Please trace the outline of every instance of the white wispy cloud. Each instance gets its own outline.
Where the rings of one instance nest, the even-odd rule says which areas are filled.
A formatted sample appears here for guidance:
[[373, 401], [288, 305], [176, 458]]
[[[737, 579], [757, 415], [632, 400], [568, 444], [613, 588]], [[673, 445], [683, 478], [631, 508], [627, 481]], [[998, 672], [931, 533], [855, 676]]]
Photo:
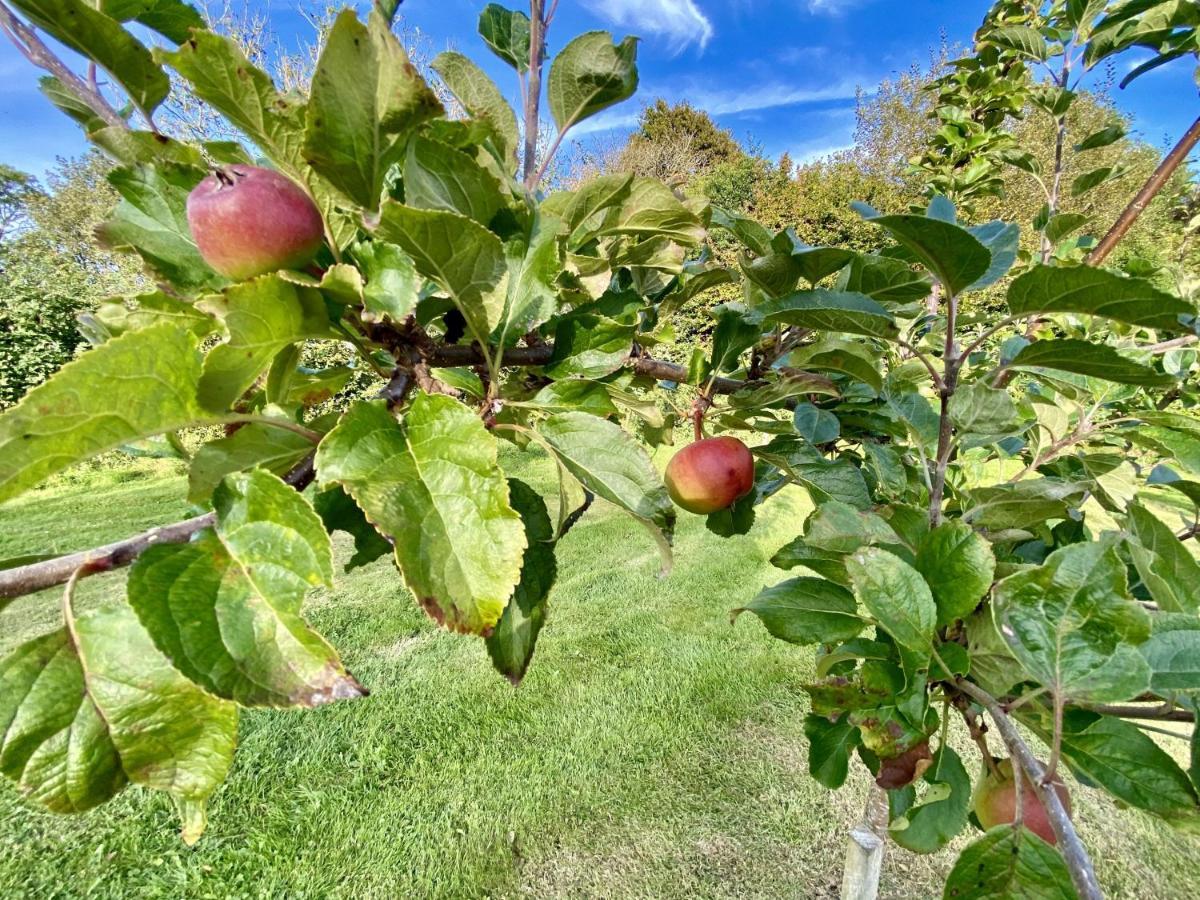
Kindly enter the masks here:
[[661, 36], [680, 49], [689, 44], [697, 44], [703, 48], [713, 36], [714, 30], [711, 22], [694, 0], [588, 0], [588, 5], [595, 14], [610, 21], [614, 24], [645, 34]]
[[[647, 88], [640, 92], [643, 97], [662, 97], [670, 102], [684, 100], [715, 117], [736, 115], [812, 103], [854, 100], [859, 80], [847, 79], [820, 87], [800, 87], [787, 82], [759, 83], [747, 88], [713, 89], [698, 83], [676, 85], [666, 91]], [[636, 125], [640, 111], [627, 105], [596, 116], [582, 123], [572, 133], [577, 136], [592, 133], [631, 128]]]
[[815, 15], [839, 15], [862, 5], [870, 0], [806, 0], [806, 5], [809, 12]]

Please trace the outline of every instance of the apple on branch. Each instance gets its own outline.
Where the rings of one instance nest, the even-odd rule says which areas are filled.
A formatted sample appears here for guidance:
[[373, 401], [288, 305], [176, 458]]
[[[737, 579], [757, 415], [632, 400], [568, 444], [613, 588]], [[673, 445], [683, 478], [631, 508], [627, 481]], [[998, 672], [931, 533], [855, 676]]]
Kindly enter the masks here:
[[200, 182], [189, 194], [187, 202], [187, 219], [201, 256], [219, 274], [238, 281], [281, 269], [299, 269], [310, 263], [322, 246], [324, 229], [321, 213], [306, 191], [289, 178], [273, 170], [254, 166], [233, 165], [220, 168]]
[[744, 443], [733, 437], [724, 436], [697, 441], [684, 448], [671, 459], [665, 471], [665, 481], [670, 495], [675, 503], [686, 511], [701, 515], [706, 515], [728, 508], [751, 491], [754, 485], [754, 458]]

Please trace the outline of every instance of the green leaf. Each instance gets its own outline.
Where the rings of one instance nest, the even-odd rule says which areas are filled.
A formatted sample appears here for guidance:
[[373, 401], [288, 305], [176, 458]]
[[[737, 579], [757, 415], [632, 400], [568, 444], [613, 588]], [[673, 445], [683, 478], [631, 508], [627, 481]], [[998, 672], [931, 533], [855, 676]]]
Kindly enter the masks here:
[[507, 270], [504, 246], [497, 236], [469, 218], [451, 212], [414, 209], [388, 200], [383, 207], [378, 232], [381, 237], [398, 245], [412, 258], [418, 271], [446, 291], [466, 320], [473, 337], [484, 344], [500, 320], [506, 299], [504, 293], [495, 290]]
[[1054, 848], [1026, 829], [1002, 825], [992, 829], [965, 848], [959, 856], [947, 879], [943, 896], [944, 900], [994, 900], [998, 898], [1020, 898], [1024, 900], [1077, 900], [1069, 873], [1061, 856]]
[[1150, 636], [1150, 615], [1128, 596], [1125, 567], [1108, 542], [1073, 544], [1052, 553], [1041, 567], [1016, 573], [998, 583], [992, 599], [996, 623], [1013, 652], [1033, 679], [1062, 697], [1080, 701], [1121, 701], [1137, 695], [1149, 688], [1150, 669], [1136, 647]]
[[758, 305], [754, 311], [767, 325], [776, 324], [792, 325], [822, 331], [839, 332], [891, 339], [899, 337], [899, 330], [891, 313], [874, 300], [862, 294], [817, 289], [793, 294]]
[[1073, 148], [1077, 153], [1109, 146], [1124, 137], [1127, 131], [1121, 124], [1113, 124], [1105, 127], [1089, 135]]
[[562, 219], [567, 236], [566, 245], [569, 250], [577, 250], [595, 238], [613, 209], [619, 209], [631, 195], [634, 179], [632, 174], [621, 173], [601, 176], [589, 181], [575, 191], [561, 191], [551, 194], [542, 204], [543, 213]]
[[298, 341], [334, 337], [324, 299], [319, 291], [294, 285], [275, 274], [235, 285], [218, 297], [206, 298], [206, 307], [222, 318], [230, 338], [211, 350], [206, 357], [200, 385], [200, 401], [210, 410], [222, 411], [232, 406], [270, 364], [277, 353]]
[[988, 531], [997, 532], [1013, 529], [1026, 529], [1036, 527], [1049, 520], [1066, 518], [1071, 507], [1082, 503], [1086, 496], [1086, 485], [1046, 478], [1025, 479], [1015, 484], [1004, 484], [972, 490], [969, 495], [969, 507], [963, 520]]
[[1026, 25], [1009, 25], [998, 27], [992, 27], [987, 29], [983, 38], [986, 42], [1038, 61], [1045, 61], [1049, 56], [1050, 50], [1046, 40], [1036, 28]]
[[630, 185], [629, 192], [618, 209], [607, 216], [600, 223], [595, 235], [629, 235], [650, 238], [667, 238], [685, 246], [698, 246], [705, 240], [705, 228], [699, 217], [689, 207], [682, 203], [670, 188], [657, 179], [646, 177], [634, 177]]
[[947, 521], [925, 535], [918, 549], [915, 566], [927, 583], [937, 607], [937, 625], [943, 626], [952, 624], [955, 620], [967, 618], [991, 588], [995, 570], [995, 558], [989, 544], [969, 526], [959, 521]]
[[635, 322], [619, 320], [595, 313], [581, 312], [564, 317], [558, 321], [555, 330], [554, 352], [546, 368], [547, 374], [556, 379], [577, 376], [589, 378], [603, 377], [621, 368], [629, 357], [637, 328]]
[[1018, 225], [997, 221], [969, 228], [969, 232], [979, 240], [991, 254], [991, 262], [985, 274], [968, 286], [967, 291], [982, 290], [998, 282], [1009, 272], [1017, 258], [1018, 254], [1020, 231]]
[[349, 247], [349, 254], [361, 271], [366, 280], [363, 295], [364, 308], [369, 315], [377, 319], [388, 318], [398, 324], [415, 310], [420, 296], [421, 280], [412, 259], [398, 246], [384, 241], [360, 241]]
[[100, 118], [94, 110], [84, 102], [58, 78], [49, 75], [40, 77], [38, 83], [40, 92], [58, 109], [82, 127], [85, 133], [90, 134], [108, 126], [104, 119]]
[[102, 324], [109, 334], [114, 336], [160, 323], [172, 323], [190, 331], [199, 338], [203, 338], [218, 327], [217, 321], [197, 308], [193, 303], [165, 294], [161, 290], [128, 298], [113, 298], [103, 301], [93, 313], [95, 320]]
[[575, 411], [585, 412], [604, 418], [617, 414], [618, 410], [610, 394], [607, 384], [587, 379], [566, 379], [549, 384], [540, 390], [527, 404], [548, 413]]
[[895, 240], [914, 254], [937, 278], [950, 293], [956, 295], [984, 277], [992, 265], [992, 255], [980, 240], [964, 228], [938, 219], [917, 215], [903, 215], [881, 216], [877, 214], [864, 214], [867, 220], [887, 230]]
[[313, 451], [313, 444], [303, 435], [257, 423], [251, 423], [240, 428], [231, 435], [204, 444], [196, 451], [190, 466], [188, 482], [188, 501], [197, 504], [206, 504], [217, 486], [227, 475], [259, 467], [282, 477]]
[[805, 734], [810, 743], [808, 758], [810, 775], [819, 783], [832, 790], [836, 790], [844, 784], [848, 774], [850, 755], [859, 742], [859, 731], [844, 717], [833, 723], [828, 718], [810, 713], [806, 716], [804, 724]]
[[745, 607], [733, 610], [731, 619], [735, 620], [741, 613], [750, 612], [760, 619], [771, 635], [782, 640], [797, 644], [832, 643], [847, 640], [858, 635], [867, 624], [858, 614], [854, 595], [847, 590], [829, 581], [817, 578], [798, 577], [764, 589]]
[[313, 505], [325, 528], [331, 534], [336, 531], [342, 531], [354, 539], [355, 552], [344, 568], [347, 573], [391, 554], [392, 546], [367, 519], [354, 500], [340, 486], [317, 493], [313, 499]]
[[1200, 565], [1168, 527], [1140, 505], [1132, 505], [1129, 509], [1129, 551], [1138, 573], [1154, 601], [1165, 611], [1196, 614], [1200, 610], [1200, 599], [1196, 596], [1200, 588]]
[[196, 97], [210, 105], [261, 148], [270, 159], [293, 176], [298, 176], [301, 162], [300, 152], [304, 125], [301, 109], [279, 95], [267, 74], [249, 62], [240, 48], [231, 38], [208, 31], [197, 31], [175, 51], [157, 48], [155, 57], [171, 66], [187, 81]]
[[924, 797], [918, 802], [915, 787], [911, 785], [891, 793], [891, 820], [888, 834], [899, 846], [916, 853], [933, 853], [945, 846], [966, 827], [972, 792], [971, 780], [956, 752], [944, 743], [934, 756], [931, 766], [920, 781], [927, 786]]
[[231, 764], [236, 737], [237, 707], [209, 695], [180, 674], [156, 648], [127, 604], [113, 604], [79, 613], [68, 627], [23, 644], [0, 662], [0, 768], [26, 796], [58, 812], [82, 812], [106, 801], [131, 782], [200, 804], [222, 783]]
[[1156, 693], [1167, 694], [1178, 692], [1200, 692], [1200, 619], [1188, 617], [1188, 625], [1193, 627], [1164, 631], [1157, 631], [1139, 648], [1151, 669], [1150, 689]]
[[519, 578], [526, 541], [520, 517], [509, 504], [509, 489], [497, 462], [498, 444], [473, 410], [451, 397], [420, 394], [411, 402], [402, 424], [397, 424], [382, 402], [360, 402], [351, 407], [337, 427], [324, 438], [315, 463], [322, 484], [339, 483], [352, 496], [372, 523], [394, 541], [396, 560], [408, 586], [427, 613], [450, 630], [487, 636], [496, 626]]
[[1010, 363], [1011, 368], [1034, 371], [1045, 369], [1069, 372], [1118, 383], [1151, 387], [1172, 383], [1175, 379], [1169, 375], [1158, 373], [1153, 369], [1128, 359], [1109, 346], [1076, 339], [1039, 340], [1023, 348]]
[[[157, 434], [178, 430], [206, 417], [196, 398], [201, 369], [196, 336], [172, 323], [162, 323], [114, 338], [63, 367], [48, 381], [32, 390], [19, 404], [0, 415], [0, 503], [19, 494], [50, 475], [91, 456]], [[115, 378], [120, 378], [120, 391], [112, 390]]]
[[821, 409], [808, 402], [801, 402], [794, 408], [793, 425], [797, 433], [809, 443], [815, 446], [831, 443], [840, 437], [840, 423], [836, 416], [827, 410]]
[[755, 455], [780, 468], [808, 491], [815, 504], [826, 504], [830, 501], [837, 501], [852, 508], [866, 510], [872, 506], [869, 489], [861, 470], [847, 458], [825, 459], [819, 451], [795, 435], [785, 435], [776, 438], [768, 445], [754, 448]]
[[1068, 313], [1092, 315], [1141, 327], [1172, 332], [1186, 331], [1186, 321], [1194, 318], [1197, 312], [1194, 306], [1159, 290], [1141, 279], [1127, 278], [1107, 270], [1086, 266], [1063, 268], [1036, 266], [1014, 280], [1009, 288], [1007, 302], [1012, 315], [1023, 316], [1050, 313]]
[[756, 519], [755, 507], [758, 500], [758, 490], [752, 490], [728, 508], [711, 513], [706, 517], [705, 526], [711, 532], [722, 537], [730, 537], [748, 534], [752, 528]]
[[611, 33], [601, 31], [583, 33], [568, 43], [552, 62], [547, 83], [548, 106], [560, 132], [564, 132], [577, 123], [632, 96], [637, 89], [638, 79], [636, 64], [637, 38], [627, 37], [619, 44], [614, 44]]
[[985, 381], [976, 381], [960, 387], [951, 398], [949, 410], [951, 421], [960, 436], [969, 435], [996, 436], [1009, 434], [1019, 428], [1020, 423], [1019, 412], [1008, 391], [992, 387]]
[[218, 287], [225, 283], [204, 261], [191, 235], [186, 218], [186, 201], [189, 193], [203, 177], [203, 171], [189, 167], [161, 165], [114, 169], [107, 178], [122, 198], [111, 218], [97, 228], [97, 236], [101, 243], [113, 249], [137, 252], [152, 269], [169, 282], [185, 290]]
[[676, 514], [661, 477], [643, 448], [615, 423], [580, 412], [565, 412], [549, 417], [538, 427], [538, 432], [561, 466], [592, 493], [626, 510], [647, 526], [658, 543], [666, 567], [670, 562], [670, 546]]
[[936, 626], [937, 608], [929, 587], [918, 571], [894, 554], [876, 547], [866, 547], [856, 551], [847, 561], [846, 566], [857, 596], [867, 610], [901, 647], [928, 658]]
[[1069, 710], [1064, 719], [1062, 742], [1063, 757], [1077, 777], [1100, 786], [1118, 800], [1178, 824], [1197, 815], [1197, 794], [1186, 773], [1155, 741], [1130, 722], [1081, 710]]
[[520, 136], [516, 114], [495, 83], [469, 58], [458, 52], [448, 51], [440, 54], [431, 62], [431, 67], [442, 79], [450, 91], [472, 118], [486, 122], [492, 129], [497, 138], [497, 148], [505, 160], [515, 164], [517, 151], [520, 144]]
[[520, 237], [509, 240], [504, 247], [508, 271], [507, 289], [504, 308], [493, 333], [497, 343], [506, 346], [513, 344], [523, 336], [551, 318], [557, 310], [559, 301], [556, 280], [563, 270], [559, 239], [561, 224], [559, 220], [548, 217], [537, 217], [532, 235], [528, 241]]
[[838, 289], [865, 294], [880, 303], [903, 305], [926, 298], [930, 293], [932, 286], [928, 276], [916, 270], [905, 261], [884, 256], [860, 255], [851, 262], [838, 282]]
[[[1088, 216], [1077, 213], [1060, 213], [1050, 218], [1045, 228], [1046, 238], [1054, 245], [1078, 229], [1087, 224], [1090, 220]], [[1068, 269], [1064, 269], [1060, 271], [1075, 271]], [[1010, 297], [1013, 289], [1010, 286]]]
[[409, 143], [403, 170], [405, 203], [413, 208], [442, 210], [466, 215], [485, 227], [504, 205], [499, 181], [468, 154], [438, 141], [416, 135]]
[[378, 209], [386, 170], [401, 157], [402, 143], [397, 138], [442, 111], [440, 103], [418, 73], [383, 17], [373, 11], [365, 27], [351, 8], [342, 11], [327, 35], [312, 81], [303, 153], [310, 165], [358, 205], [368, 210]]
[[496, 3], [489, 3], [481, 13], [478, 24], [478, 32], [492, 52], [522, 73], [528, 71], [531, 55], [530, 45], [531, 39], [531, 24], [528, 15], [522, 12], [507, 9]]
[[95, 62], [123, 87], [137, 106], [149, 114], [166, 98], [170, 88], [167, 76], [155, 62], [149, 50], [116, 21], [82, 0], [14, 0], [14, 6], [28, 17], [31, 22], [68, 47]]
[[761, 335], [761, 329], [748, 319], [744, 310], [736, 306], [723, 305], [713, 311], [716, 322], [712, 335], [712, 346], [710, 370], [712, 375], [734, 372], [739, 368], [741, 355], [756, 344]]
[[879, 371], [879, 360], [865, 345], [827, 338], [793, 353], [790, 358], [790, 364], [808, 370], [837, 372], [868, 385], [878, 394], [883, 390], [883, 381]]
[[182, 43], [190, 37], [191, 29], [204, 29], [207, 23], [195, 8], [179, 0], [101, 0], [100, 11], [118, 21], [124, 22], [133, 20], [159, 33], [177, 44]]
[[516, 479], [509, 479], [510, 499], [513, 507], [521, 516], [528, 544], [523, 560], [520, 580], [494, 631], [485, 641], [495, 668], [515, 685], [520, 684], [532, 659], [539, 633], [546, 619], [548, 596], [557, 574], [554, 546], [554, 530], [544, 500], [531, 487]]
[[1104, 166], [1079, 175], [1073, 180], [1071, 186], [1071, 197], [1078, 197], [1106, 182], [1123, 176], [1127, 170], [1118, 166]]
[[848, 555], [863, 547], [875, 544], [900, 544], [900, 539], [886, 521], [874, 512], [863, 512], [853, 506], [837, 501], [831, 501], [819, 505], [805, 524], [805, 541], [810, 545], [819, 549]]
[[333, 571], [331, 541], [316, 513], [302, 496], [269, 472], [257, 470], [227, 477], [213, 495], [218, 524], [191, 543], [151, 547], [135, 562], [129, 577], [129, 602], [157, 646], [185, 676], [214, 694], [246, 706], [314, 706], [364, 695], [365, 691], [344, 668], [333, 648], [301, 618], [301, 607], [308, 589], [332, 586]]

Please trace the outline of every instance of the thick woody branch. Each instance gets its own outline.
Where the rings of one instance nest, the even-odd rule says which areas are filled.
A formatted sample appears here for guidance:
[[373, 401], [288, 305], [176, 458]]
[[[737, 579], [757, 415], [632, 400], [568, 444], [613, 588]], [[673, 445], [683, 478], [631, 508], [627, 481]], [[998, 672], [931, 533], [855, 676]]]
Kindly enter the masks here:
[[[184, 521], [154, 528], [134, 537], [104, 546], [25, 566], [0, 571], [0, 607], [4, 607], [4, 601], [67, 583], [76, 572], [83, 577], [110, 571], [132, 564], [143, 552], [155, 545], [187, 543], [195, 534], [216, 524], [215, 513], [210, 512]], [[304, 490], [314, 479], [313, 457], [309, 456], [285, 477], [285, 481], [297, 490]]]
[[1045, 782], [1046, 770], [1016, 729], [1014, 722], [1003, 710], [996, 699], [969, 681], [960, 679], [955, 683], [959, 691], [984, 708], [993, 720], [1013, 760], [1023, 771], [1036, 792], [1044, 807], [1080, 900], [1104, 900], [1089, 856], [1078, 835], [1055, 789]]
[[1198, 118], [1163, 160], [1155, 171], [1121, 214], [1109, 231], [1087, 258], [1087, 264], [1094, 266], [1100, 265], [1125, 236], [1150, 203], [1184, 162], [1200, 140], [1200, 118]]

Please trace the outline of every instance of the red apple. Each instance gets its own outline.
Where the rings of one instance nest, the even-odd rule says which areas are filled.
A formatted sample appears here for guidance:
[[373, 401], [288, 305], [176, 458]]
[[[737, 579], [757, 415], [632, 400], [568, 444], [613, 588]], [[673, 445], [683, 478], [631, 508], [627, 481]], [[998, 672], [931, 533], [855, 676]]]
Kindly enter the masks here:
[[[997, 773], [987, 772], [975, 792], [974, 809], [977, 818], [985, 830], [1004, 824], [1012, 824], [1016, 815], [1016, 786], [1011, 759], [997, 761]], [[1037, 793], [1027, 777], [1022, 776], [1022, 815], [1024, 827], [1052, 845], [1056, 844], [1056, 839], [1046, 811]], [[1069, 817], [1071, 813], [1070, 796], [1064, 783], [1055, 777], [1052, 784]]]
[[726, 436], [697, 441], [684, 448], [673, 457], [666, 468], [665, 481], [671, 497], [678, 506], [692, 513], [705, 515], [727, 508], [752, 490], [754, 483], [754, 460], [748, 448], [738, 439]]
[[305, 190], [287, 177], [273, 170], [253, 166], [234, 165], [221, 168], [200, 182], [187, 197], [188, 223], [201, 255], [215, 271], [233, 280], [243, 280], [285, 268], [302, 269], [312, 260], [322, 245], [324, 230], [321, 213]]

